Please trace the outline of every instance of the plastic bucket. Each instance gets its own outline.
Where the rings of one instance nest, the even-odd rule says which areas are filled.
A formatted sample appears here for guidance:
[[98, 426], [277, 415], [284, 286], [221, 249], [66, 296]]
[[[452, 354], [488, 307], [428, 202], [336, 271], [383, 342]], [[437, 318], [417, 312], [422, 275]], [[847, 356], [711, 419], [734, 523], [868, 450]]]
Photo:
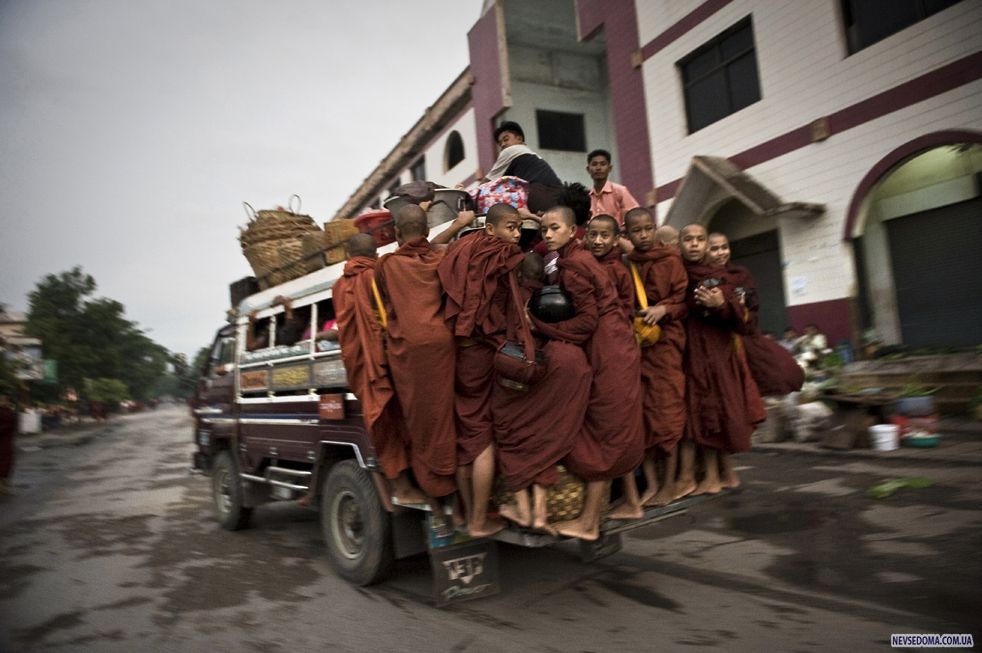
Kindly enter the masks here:
[[896, 450], [899, 446], [899, 426], [892, 424], [880, 424], [869, 427], [869, 432], [872, 444], [872, 449], [880, 451], [889, 451]]

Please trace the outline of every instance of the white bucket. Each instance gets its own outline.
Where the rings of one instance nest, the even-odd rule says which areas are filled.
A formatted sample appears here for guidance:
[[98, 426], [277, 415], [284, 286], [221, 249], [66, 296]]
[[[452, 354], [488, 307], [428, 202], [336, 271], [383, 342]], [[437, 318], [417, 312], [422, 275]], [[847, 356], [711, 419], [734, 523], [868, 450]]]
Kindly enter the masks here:
[[894, 424], [880, 424], [869, 427], [869, 432], [872, 443], [872, 449], [880, 451], [890, 451], [898, 449], [899, 445], [899, 426]]

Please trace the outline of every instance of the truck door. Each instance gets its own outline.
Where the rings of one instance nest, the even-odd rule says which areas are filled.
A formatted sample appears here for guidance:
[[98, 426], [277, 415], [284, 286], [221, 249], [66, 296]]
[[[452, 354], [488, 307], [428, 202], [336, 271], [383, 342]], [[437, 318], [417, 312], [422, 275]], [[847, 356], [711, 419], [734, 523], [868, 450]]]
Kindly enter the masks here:
[[200, 430], [210, 432], [212, 440], [230, 439], [235, 430], [234, 400], [235, 396], [234, 376], [234, 335], [231, 329], [224, 329], [217, 334], [209, 357], [198, 383], [195, 412], [200, 422]]

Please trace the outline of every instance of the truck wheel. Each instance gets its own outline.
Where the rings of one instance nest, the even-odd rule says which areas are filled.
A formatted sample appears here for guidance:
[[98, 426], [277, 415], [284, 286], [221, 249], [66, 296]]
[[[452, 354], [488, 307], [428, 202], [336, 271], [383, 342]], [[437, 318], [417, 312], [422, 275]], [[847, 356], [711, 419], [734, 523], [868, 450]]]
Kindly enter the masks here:
[[367, 472], [363, 470], [352, 460], [342, 460], [332, 467], [325, 481], [321, 499], [321, 522], [331, 562], [338, 574], [350, 582], [363, 586], [372, 584], [382, 579], [393, 562], [393, 548], [391, 538], [391, 519], [379, 501], [375, 487]]
[[252, 508], [243, 506], [243, 492], [242, 483], [238, 473], [238, 467], [228, 450], [219, 453], [215, 460], [212, 475], [212, 481], [213, 499], [217, 518], [222, 527], [228, 530], [238, 530], [244, 528], [248, 525], [252, 512]]

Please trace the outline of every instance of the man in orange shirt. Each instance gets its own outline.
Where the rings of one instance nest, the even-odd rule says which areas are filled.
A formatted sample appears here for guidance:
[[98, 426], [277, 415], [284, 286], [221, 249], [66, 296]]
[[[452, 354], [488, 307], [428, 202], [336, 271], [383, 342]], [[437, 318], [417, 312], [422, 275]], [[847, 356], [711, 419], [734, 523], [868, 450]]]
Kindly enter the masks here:
[[589, 153], [587, 158], [588, 162], [586, 169], [593, 180], [593, 186], [589, 192], [591, 200], [591, 217], [603, 214], [613, 215], [619, 226], [623, 227], [625, 214], [630, 210], [640, 205], [625, 186], [609, 181], [609, 176], [612, 170], [611, 155], [607, 150], [597, 149]]

